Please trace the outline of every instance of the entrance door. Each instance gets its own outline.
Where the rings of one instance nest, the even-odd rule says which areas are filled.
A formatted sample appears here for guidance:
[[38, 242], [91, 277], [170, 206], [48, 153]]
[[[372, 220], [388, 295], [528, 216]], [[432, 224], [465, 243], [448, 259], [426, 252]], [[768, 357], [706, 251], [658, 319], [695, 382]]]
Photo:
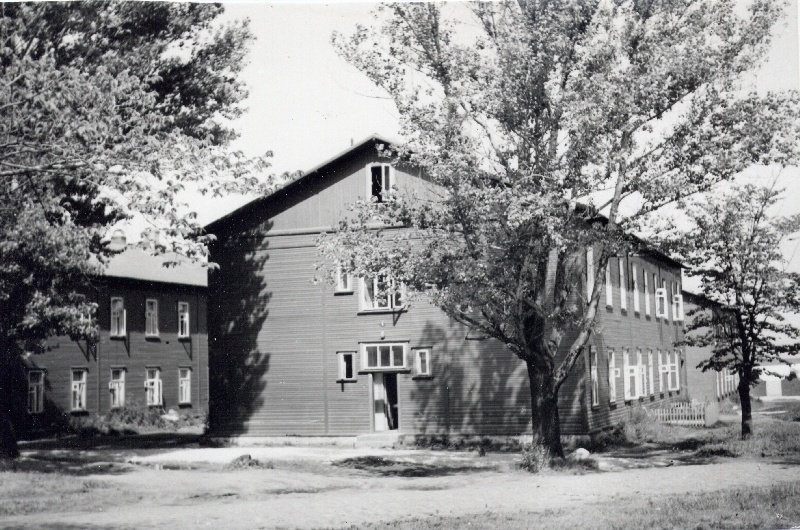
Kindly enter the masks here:
[[373, 381], [373, 399], [374, 421], [374, 431], [380, 431], [395, 430], [399, 427], [397, 381], [397, 374], [385, 373], [376, 373], [372, 375]]

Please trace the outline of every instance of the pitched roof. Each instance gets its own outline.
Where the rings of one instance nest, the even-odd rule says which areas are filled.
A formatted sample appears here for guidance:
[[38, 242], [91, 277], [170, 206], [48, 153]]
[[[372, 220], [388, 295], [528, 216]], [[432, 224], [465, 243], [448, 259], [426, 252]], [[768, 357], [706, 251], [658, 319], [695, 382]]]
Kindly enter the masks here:
[[156, 256], [137, 248], [129, 248], [119, 254], [115, 255], [111, 258], [105, 271], [104, 275], [110, 277], [132, 279], [203, 287], [207, 287], [207, 268], [201, 265], [186, 263], [175, 266], [165, 267], [164, 263], [176, 257], [169, 254]]

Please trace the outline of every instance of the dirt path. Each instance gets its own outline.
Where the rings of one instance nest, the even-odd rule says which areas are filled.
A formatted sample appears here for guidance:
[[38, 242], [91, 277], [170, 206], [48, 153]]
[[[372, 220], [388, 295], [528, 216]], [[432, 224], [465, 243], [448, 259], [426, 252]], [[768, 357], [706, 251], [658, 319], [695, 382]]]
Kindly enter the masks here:
[[543, 476], [516, 471], [503, 473], [484, 471], [436, 477], [412, 478], [371, 476], [363, 472], [340, 472], [324, 473], [283, 469], [266, 469], [219, 472], [190, 470], [172, 471], [138, 467], [128, 474], [92, 476], [92, 480], [102, 481], [109, 490], [123, 491], [130, 496], [126, 502], [92, 513], [81, 511], [80, 506], [68, 513], [41, 513], [0, 519], [0, 527], [7, 528], [222, 528], [239, 529], [284, 527], [293, 528], [333, 527], [427, 515], [464, 515], [489, 511], [496, 512], [537, 511], [570, 507], [613, 499], [617, 496], [690, 494], [751, 485], [767, 485], [800, 480], [799, 466], [749, 461], [726, 461], [718, 464], [643, 469], [572, 476], [557, 475]]

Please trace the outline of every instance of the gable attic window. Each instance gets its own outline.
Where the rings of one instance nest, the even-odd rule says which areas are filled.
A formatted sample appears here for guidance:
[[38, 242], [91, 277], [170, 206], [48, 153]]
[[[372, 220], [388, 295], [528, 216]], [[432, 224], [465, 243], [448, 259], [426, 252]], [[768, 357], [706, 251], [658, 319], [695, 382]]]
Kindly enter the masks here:
[[368, 190], [369, 196], [376, 202], [383, 202], [388, 199], [388, 195], [394, 185], [394, 171], [390, 164], [372, 164], [367, 166]]
[[395, 311], [403, 308], [405, 300], [405, 287], [402, 283], [398, 285], [394, 280], [385, 275], [379, 275], [373, 278], [361, 279], [361, 311]]
[[406, 367], [406, 359], [407, 343], [377, 343], [375, 344], [361, 344], [361, 349], [362, 369], [367, 370], [404, 370]]

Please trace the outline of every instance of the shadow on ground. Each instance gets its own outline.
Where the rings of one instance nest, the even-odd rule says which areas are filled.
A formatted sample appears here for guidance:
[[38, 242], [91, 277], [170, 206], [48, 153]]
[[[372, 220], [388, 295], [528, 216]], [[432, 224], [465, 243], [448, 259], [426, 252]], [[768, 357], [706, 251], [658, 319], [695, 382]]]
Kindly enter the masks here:
[[362, 456], [364, 457], [349, 458], [332, 462], [335, 466], [360, 470], [381, 476], [418, 477], [430, 477], [447, 476], [462, 473], [471, 473], [489, 470], [488, 467], [463, 464], [456, 465], [444, 464], [434, 464], [419, 462], [393, 460], [377, 456]]

